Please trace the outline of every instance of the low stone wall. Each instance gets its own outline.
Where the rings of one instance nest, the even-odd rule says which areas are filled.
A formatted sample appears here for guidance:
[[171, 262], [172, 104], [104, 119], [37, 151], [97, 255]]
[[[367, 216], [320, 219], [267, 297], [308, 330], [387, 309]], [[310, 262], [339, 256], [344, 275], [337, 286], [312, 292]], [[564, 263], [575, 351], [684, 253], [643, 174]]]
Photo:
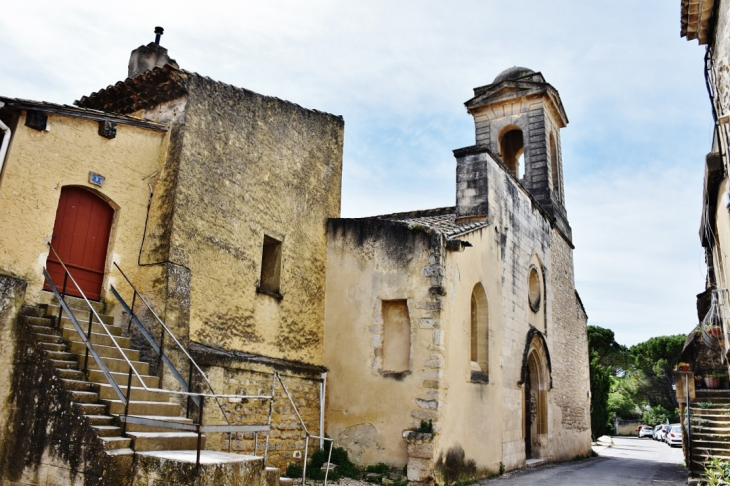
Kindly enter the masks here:
[[637, 427], [644, 424], [644, 422], [637, 420], [620, 420], [616, 419], [618, 420], [614, 420], [614, 426], [616, 430], [616, 435], [625, 436], [633, 436], [637, 435]]
[[[305, 454], [306, 433], [299, 420], [297, 412], [311, 435], [320, 436], [320, 412], [321, 374], [324, 368], [211, 348], [193, 343], [191, 347], [194, 358], [203, 369], [210, 380], [216, 393], [242, 395], [270, 395], [274, 385], [274, 397], [271, 421], [272, 427], [269, 437], [267, 465], [277, 467], [284, 471], [289, 463], [302, 461]], [[267, 399], [220, 400], [232, 424], [267, 424], [270, 404]], [[235, 433], [229, 442], [228, 434], [208, 434], [206, 449], [228, 451], [240, 453], [262, 455], [265, 447], [265, 434], [259, 434], [257, 442], [255, 433]], [[206, 405], [205, 423], [223, 423], [224, 419], [217, 404], [210, 402]], [[294, 403], [296, 411], [279, 381], [274, 382], [274, 371], [278, 371]], [[319, 440], [310, 438], [309, 455], [319, 447]]]

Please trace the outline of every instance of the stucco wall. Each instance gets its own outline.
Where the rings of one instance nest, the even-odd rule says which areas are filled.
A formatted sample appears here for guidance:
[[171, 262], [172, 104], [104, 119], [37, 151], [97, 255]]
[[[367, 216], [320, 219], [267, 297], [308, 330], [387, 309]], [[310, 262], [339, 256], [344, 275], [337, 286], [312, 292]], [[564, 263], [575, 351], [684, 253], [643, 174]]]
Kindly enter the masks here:
[[[420, 424], [421, 420], [432, 420], [438, 429], [438, 395], [443, 363], [443, 336], [441, 328], [441, 300], [439, 295], [429, 291], [440, 286], [442, 271], [439, 247], [422, 228], [411, 228], [384, 221], [362, 220], [332, 220], [329, 226], [325, 327], [325, 366], [329, 368], [326, 431], [339, 445], [348, 449], [353, 460], [364, 465], [382, 462], [403, 467], [408, 458], [402, 432]], [[382, 300], [406, 299], [411, 323], [411, 366], [408, 372], [391, 376], [382, 370]]]
[[[216, 82], [194, 75], [188, 81], [188, 94], [183, 126], [173, 136], [172, 156], [177, 158], [177, 186], [174, 193], [169, 260], [191, 269], [190, 338], [212, 346], [318, 364], [322, 363], [322, 346], [327, 218], [339, 216], [344, 121], [340, 117], [304, 109], [294, 104]], [[282, 242], [281, 299], [258, 292], [264, 234]]]
[[[48, 131], [39, 131], [25, 127], [25, 111], [17, 124], [0, 183], [0, 249], [0, 270], [28, 281], [27, 300], [32, 303], [40, 301], [43, 282], [42, 270], [49, 251], [47, 244], [52, 234], [61, 188], [72, 185], [88, 188], [108, 201], [115, 209], [106, 265], [107, 271], [111, 270], [113, 260], [128, 269], [135, 267], [141, 243], [149, 195], [148, 184], [153, 183], [166, 133], [119, 124], [116, 138], [108, 139], [98, 135], [98, 122], [90, 120], [59, 115], [48, 115]], [[89, 184], [89, 170], [107, 177], [102, 188]], [[102, 293], [120, 278], [112, 273], [106, 276]]]

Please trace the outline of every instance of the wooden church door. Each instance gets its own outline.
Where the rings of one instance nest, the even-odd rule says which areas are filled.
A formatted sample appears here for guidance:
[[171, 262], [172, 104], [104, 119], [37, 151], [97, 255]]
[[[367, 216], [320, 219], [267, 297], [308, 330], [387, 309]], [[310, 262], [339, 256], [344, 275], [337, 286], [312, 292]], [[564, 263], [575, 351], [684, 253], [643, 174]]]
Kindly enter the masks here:
[[[86, 296], [92, 300], [100, 300], [110, 233], [114, 211], [103, 199], [91, 192], [82, 188], [69, 186], [62, 188], [51, 242], [56, 251]], [[51, 250], [47, 262], [47, 269], [54, 283], [61, 293], [64, 280], [64, 270]], [[81, 296], [69, 278], [66, 288], [66, 295]], [[50, 290], [49, 284], [45, 283], [44, 290]]]

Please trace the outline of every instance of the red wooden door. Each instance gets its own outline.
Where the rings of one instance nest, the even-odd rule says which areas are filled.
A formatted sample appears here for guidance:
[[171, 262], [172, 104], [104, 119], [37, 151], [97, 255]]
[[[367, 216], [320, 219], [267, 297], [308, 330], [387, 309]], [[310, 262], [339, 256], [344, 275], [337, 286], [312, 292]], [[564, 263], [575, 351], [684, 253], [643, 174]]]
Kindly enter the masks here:
[[[61, 193], [51, 243], [87, 298], [94, 300], [100, 299], [110, 232], [114, 211], [104, 200], [87, 190], [76, 187], [63, 187]], [[47, 269], [54, 283], [61, 293], [64, 280], [64, 270], [51, 250], [47, 262]], [[66, 295], [81, 296], [69, 278], [66, 288]], [[46, 282], [44, 289], [51, 290]]]

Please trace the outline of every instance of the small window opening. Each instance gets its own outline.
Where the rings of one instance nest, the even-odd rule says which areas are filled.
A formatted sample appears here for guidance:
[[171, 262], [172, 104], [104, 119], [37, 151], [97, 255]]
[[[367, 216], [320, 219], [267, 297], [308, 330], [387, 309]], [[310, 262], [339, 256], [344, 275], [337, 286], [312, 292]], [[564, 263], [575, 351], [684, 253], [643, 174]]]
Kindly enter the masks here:
[[507, 167], [518, 177], [524, 177], [524, 167], [521, 171], [522, 175], [520, 175], [520, 165], [524, 166], [524, 162], [523, 158], [524, 152], [523, 132], [519, 129], [513, 129], [504, 134], [500, 143], [502, 158]]
[[481, 284], [477, 284], [472, 292], [471, 301], [471, 330], [470, 334], [471, 348], [471, 372], [470, 374], [472, 382], [488, 382], [489, 362], [488, 307], [485, 293]]
[[539, 273], [535, 267], [532, 267], [529, 272], [528, 289], [528, 296], [530, 307], [533, 312], [538, 312], [540, 308], [541, 298], [541, 285]]
[[409, 370], [410, 364], [411, 330], [410, 319], [406, 300], [382, 300], [383, 334], [382, 367], [383, 371], [394, 373], [400, 373]]
[[551, 170], [552, 174], [552, 182], [553, 192], [557, 200], [560, 201], [562, 200], [559, 172], [559, 168], [556, 144], [555, 139], [553, 134], [551, 132], [549, 141], [550, 145]]
[[282, 242], [265, 235], [264, 239], [262, 255], [261, 272], [259, 291], [279, 295], [280, 291], [281, 257]]

